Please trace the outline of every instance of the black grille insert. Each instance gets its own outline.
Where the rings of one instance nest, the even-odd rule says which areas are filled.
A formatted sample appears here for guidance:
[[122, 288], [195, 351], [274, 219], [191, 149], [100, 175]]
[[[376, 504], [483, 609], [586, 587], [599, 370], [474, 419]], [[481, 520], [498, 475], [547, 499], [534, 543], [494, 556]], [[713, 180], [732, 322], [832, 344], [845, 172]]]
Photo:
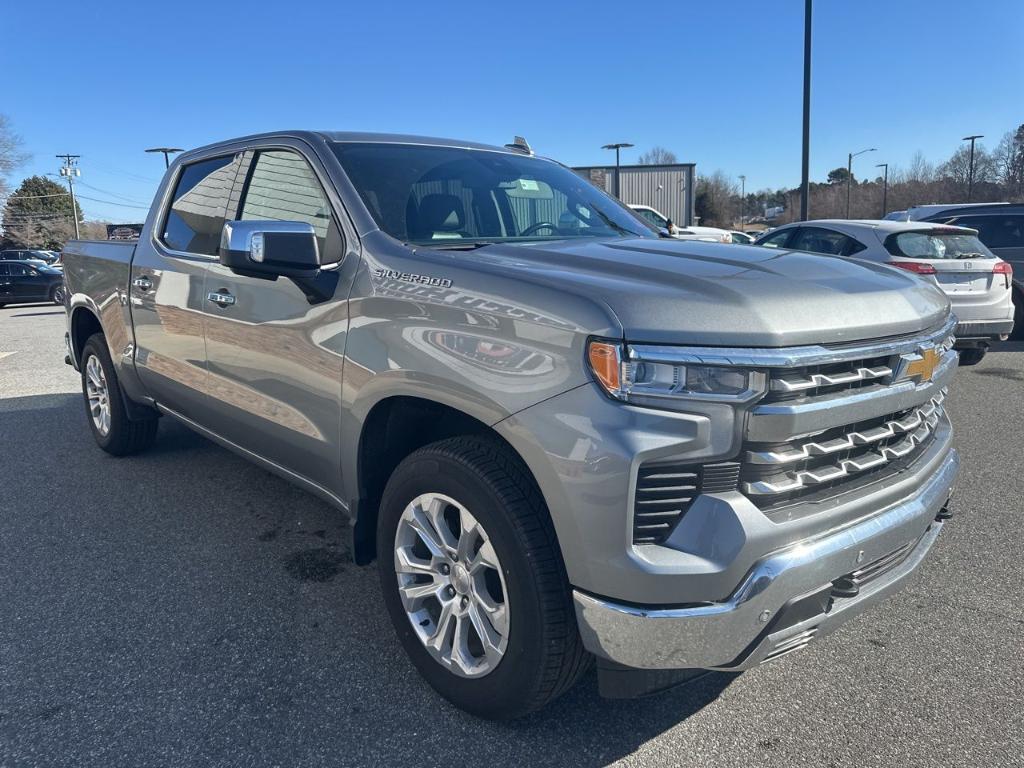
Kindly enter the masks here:
[[639, 468], [634, 504], [633, 543], [663, 543], [699, 494], [730, 491], [737, 489], [740, 465], [734, 462], [712, 464], [694, 465], [671, 463], [645, 464]]

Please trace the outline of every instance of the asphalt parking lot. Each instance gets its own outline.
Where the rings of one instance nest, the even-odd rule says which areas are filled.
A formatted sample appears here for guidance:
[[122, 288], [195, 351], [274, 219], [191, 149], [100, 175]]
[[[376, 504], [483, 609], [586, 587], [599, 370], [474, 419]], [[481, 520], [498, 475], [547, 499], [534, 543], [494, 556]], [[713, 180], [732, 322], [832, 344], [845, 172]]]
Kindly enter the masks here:
[[400, 648], [383, 611], [375, 571], [346, 563], [340, 519], [330, 507], [165, 419], [154, 451], [128, 459], [112, 459], [96, 448], [88, 431], [75, 372], [63, 364], [63, 312], [50, 304], [0, 308], [0, 725], [0, 765], [182, 766], [187, 765], [522, 765], [867, 766], [1024, 765], [1024, 633], [1022, 535], [1024, 345], [1006, 345], [975, 368], [959, 369], [949, 403], [963, 460], [954, 518], [910, 586], [886, 604], [810, 648], [737, 678], [717, 675], [658, 697], [622, 703], [599, 699], [594, 675], [539, 715], [507, 725], [480, 722], [448, 706], [420, 680]]

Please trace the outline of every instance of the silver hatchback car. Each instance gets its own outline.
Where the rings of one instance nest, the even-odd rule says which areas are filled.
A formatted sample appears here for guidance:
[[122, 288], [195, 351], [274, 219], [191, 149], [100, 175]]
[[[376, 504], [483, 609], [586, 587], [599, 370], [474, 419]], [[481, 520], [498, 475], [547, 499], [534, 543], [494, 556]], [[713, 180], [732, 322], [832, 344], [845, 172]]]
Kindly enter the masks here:
[[910, 271], [938, 285], [948, 297], [959, 322], [955, 332], [962, 365], [972, 365], [981, 361], [992, 342], [1006, 339], [1014, 327], [1014, 308], [1012, 297], [1012, 267], [989, 250], [978, 238], [978, 231], [968, 228], [917, 221], [867, 220], [814, 220], [785, 225], [758, 239], [756, 245], [818, 253], [880, 262]]

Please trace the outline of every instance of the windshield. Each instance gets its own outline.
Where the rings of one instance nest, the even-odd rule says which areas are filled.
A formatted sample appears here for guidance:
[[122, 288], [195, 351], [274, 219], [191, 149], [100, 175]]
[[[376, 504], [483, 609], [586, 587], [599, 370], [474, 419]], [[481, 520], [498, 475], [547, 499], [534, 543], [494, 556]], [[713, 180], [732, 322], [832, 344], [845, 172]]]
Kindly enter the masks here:
[[996, 258], [975, 235], [955, 233], [927, 232], [906, 232], [890, 237], [887, 246], [891, 253], [896, 256], [934, 260], [981, 258], [992, 259]]
[[515, 242], [588, 237], [657, 237], [654, 233], [629, 210], [573, 172], [551, 161], [508, 153], [448, 147], [378, 143], [335, 143], [331, 147], [380, 229], [403, 242], [436, 247], [463, 247], [492, 242]]

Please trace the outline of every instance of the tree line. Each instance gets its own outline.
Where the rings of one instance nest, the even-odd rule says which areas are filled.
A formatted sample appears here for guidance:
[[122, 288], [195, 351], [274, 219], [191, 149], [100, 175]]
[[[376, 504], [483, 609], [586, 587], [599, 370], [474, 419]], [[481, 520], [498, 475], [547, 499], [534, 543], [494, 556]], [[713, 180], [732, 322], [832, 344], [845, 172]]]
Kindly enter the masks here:
[[[975, 146], [973, 184], [969, 183], [970, 169], [970, 149], [966, 144], [960, 147], [945, 161], [933, 165], [918, 151], [906, 167], [889, 165], [887, 190], [883, 191], [884, 177], [881, 173], [868, 178], [849, 177], [847, 167], [838, 167], [828, 173], [825, 183], [810, 183], [809, 216], [814, 219], [846, 218], [847, 179], [850, 179], [850, 217], [857, 219], [878, 219], [887, 213], [922, 204], [967, 202], [969, 185], [971, 202], [1024, 202], [1024, 123], [1004, 135], [992, 151], [981, 144]], [[710, 174], [699, 176], [695, 193], [695, 209], [701, 225], [730, 227], [738, 226], [742, 215], [746, 221], [762, 217], [766, 207], [784, 207], [784, 211], [772, 224], [790, 223], [800, 216], [800, 188], [763, 189], [749, 193], [741, 201], [740, 188], [733, 178], [720, 170]]]

